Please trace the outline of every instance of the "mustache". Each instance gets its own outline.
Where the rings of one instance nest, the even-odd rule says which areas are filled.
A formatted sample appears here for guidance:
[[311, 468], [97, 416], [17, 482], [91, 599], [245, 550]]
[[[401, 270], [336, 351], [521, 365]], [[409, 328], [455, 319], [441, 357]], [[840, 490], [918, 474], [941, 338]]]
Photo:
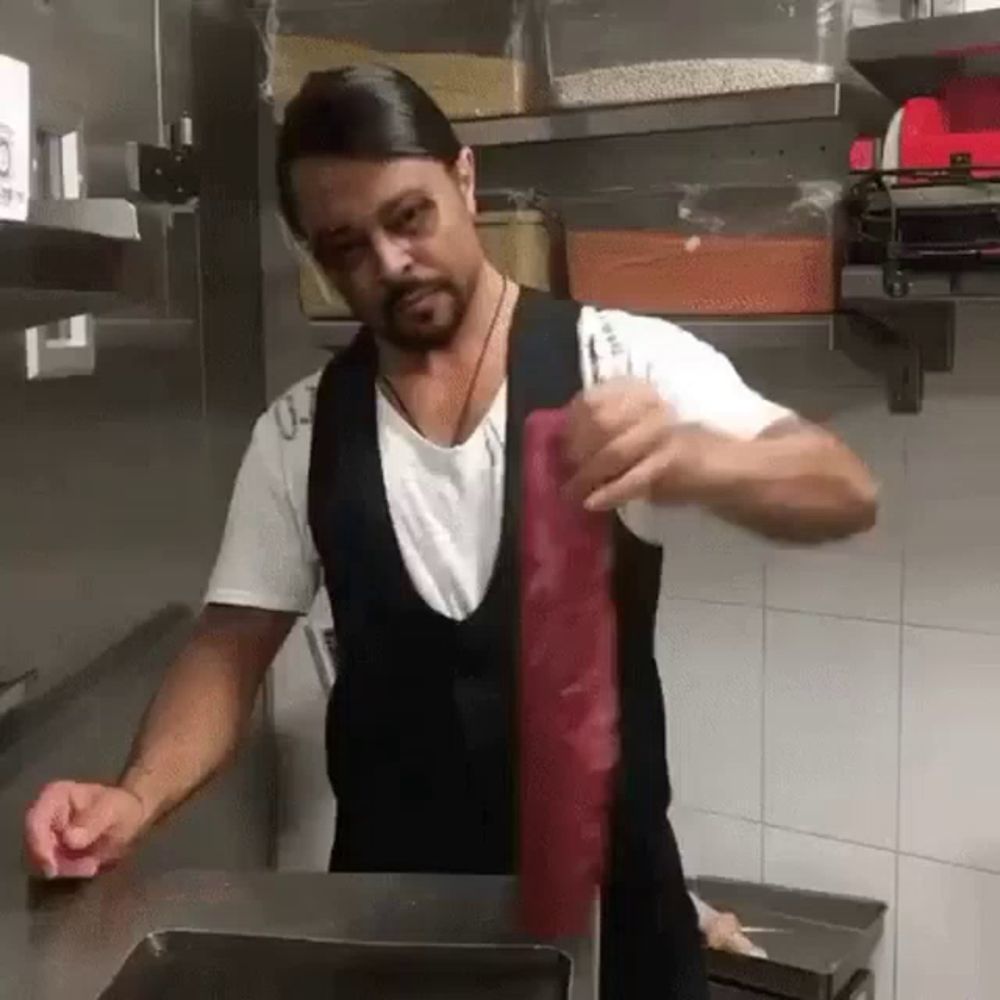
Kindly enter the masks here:
[[383, 305], [383, 311], [390, 316], [396, 309], [403, 299], [412, 294], [417, 293], [450, 292], [454, 290], [452, 284], [443, 278], [434, 280], [413, 281], [394, 283], [386, 289]]

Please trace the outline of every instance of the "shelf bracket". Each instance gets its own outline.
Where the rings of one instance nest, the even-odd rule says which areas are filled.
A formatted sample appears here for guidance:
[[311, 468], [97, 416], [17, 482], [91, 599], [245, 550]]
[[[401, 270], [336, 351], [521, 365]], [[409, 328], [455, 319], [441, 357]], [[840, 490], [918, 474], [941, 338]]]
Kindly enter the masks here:
[[884, 307], [844, 313], [838, 317], [834, 344], [857, 365], [884, 378], [890, 412], [914, 414], [921, 411], [924, 392], [925, 372], [951, 372], [954, 361], [955, 339], [955, 309], [951, 304], [924, 304], [918, 308]]
[[197, 152], [194, 143], [192, 119], [185, 115], [170, 127], [170, 145], [158, 145], [134, 142], [128, 143], [126, 147], [127, 164], [130, 190], [153, 202], [177, 206], [187, 205], [199, 196], [199, 166]]

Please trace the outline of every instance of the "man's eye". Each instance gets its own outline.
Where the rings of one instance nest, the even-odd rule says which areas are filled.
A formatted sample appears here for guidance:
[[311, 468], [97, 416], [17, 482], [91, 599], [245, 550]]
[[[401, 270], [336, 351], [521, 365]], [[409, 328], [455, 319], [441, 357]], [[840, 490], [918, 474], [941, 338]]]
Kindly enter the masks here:
[[326, 241], [320, 241], [313, 247], [313, 254], [320, 267], [328, 271], [338, 271], [351, 270], [359, 266], [363, 260], [366, 248], [365, 242], [360, 240], [334, 242]]
[[419, 235], [428, 223], [433, 207], [430, 202], [421, 202], [402, 208], [393, 220], [392, 228], [396, 233], [404, 235]]

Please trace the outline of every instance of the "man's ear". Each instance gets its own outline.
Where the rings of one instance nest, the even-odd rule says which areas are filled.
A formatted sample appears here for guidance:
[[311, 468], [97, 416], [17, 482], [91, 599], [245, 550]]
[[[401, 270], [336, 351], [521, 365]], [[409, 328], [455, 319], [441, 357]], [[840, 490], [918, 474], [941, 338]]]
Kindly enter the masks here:
[[474, 152], [468, 147], [463, 147], [456, 161], [453, 169], [456, 182], [468, 209], [472, 215], [477, 214], [476, 195], [476, 168]]

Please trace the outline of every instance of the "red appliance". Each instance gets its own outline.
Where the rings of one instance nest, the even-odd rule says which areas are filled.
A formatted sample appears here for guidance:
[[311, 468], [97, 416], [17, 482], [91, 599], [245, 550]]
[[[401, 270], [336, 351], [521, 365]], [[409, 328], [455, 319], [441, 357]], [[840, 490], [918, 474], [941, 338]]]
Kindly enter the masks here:
[[[938, 97], [915, 97], [905, 104], [899, 141], [899, 169], [904, 170], [947, 170], [957, 168], [969, 169], [975, 178], [1000, 178], [1000, 77], [958, 78], [946, 84]], [[900, 177], [900, 184], [912, 183], [905, 174]]]

